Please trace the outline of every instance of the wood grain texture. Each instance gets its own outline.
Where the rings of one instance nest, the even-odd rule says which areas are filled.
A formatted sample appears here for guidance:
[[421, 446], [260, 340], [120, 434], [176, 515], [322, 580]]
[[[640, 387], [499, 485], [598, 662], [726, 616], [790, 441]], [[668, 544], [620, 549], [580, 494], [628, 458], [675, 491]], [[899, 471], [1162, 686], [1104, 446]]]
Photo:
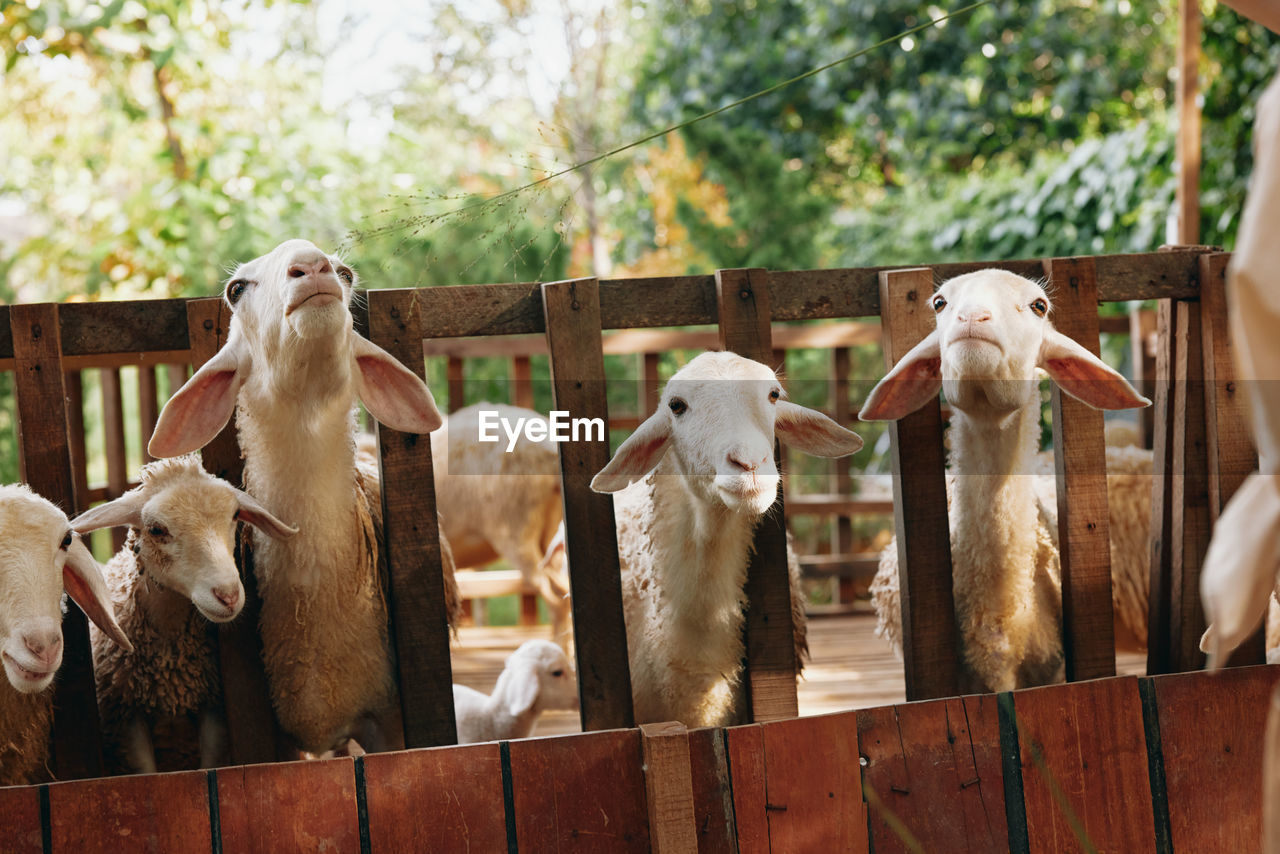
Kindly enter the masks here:
[[[108, 497], [113, 499], [123, 495], [128, 488], [128, 469], [126, 455], [124, 412], [120, 368], [103, 368], [99, 372], [104, 440], [103, 453], [106, 462]], [[113, 551], [118, 551], [125, 543], [127, 528], [116, 527], [111, 530]]]
[[[608, 443], [580, 441], [559, 444], [568, 564], [581, 569], [570, 572], [575, 642], [583, 730], [596, 730], [635, 725], [622, 602], [620, 567], [612, 495], [594, 493], [590, 488], [591, 478], [609, 462]], [[555, 409], [571, 412], [575, 418], [601, 418], [609, 423], [603, 356], [600, 344], [600, 291], [594, 278], [543, 284], [542, 294]]]
[[575, 736], [510, 741], [509, 748], [518, 847], [521, 854], [544, 852], [598, 852], [608, 854], [650, 851], [650, 838], [639, 730], [634, 729], [588, 733]]
[[1177, 235], [1179, 244], [1197, 244], [1200, 238], [1200, 185], [1202, 152], [1201, 133], [1201, 108], [1198, 102], [1202, 29], [1200, 4], [1194, 0], [1179, 0], [1178, 7], [1177, 75], [1174, 79], [1177, 121], [1175, 157], [1178, 165], [1176, 184]]
[[[765, 515], [755, 531], [745, 587], [748, 600], [745, 623], [747, 669], [743, 682], [747, 686], [752, 721], [780, 720], [798, 715], [796, 677], [800, 663], [796, 661], [786, 546], [785, 500], [781, 486], [773, 511]], [[720, 342], [724, 350], [767, 364], [774, 363], [770, 329], [769, 276], [764, 270], [719, 270], [715, 276]], [[780, 454], [775, 441], [775, 461]]]
[[[863, 770], [864, 785], [874, 790], [880, 802], [926, 851], [969, 852], [1000, 852], [1009, 850], [1001, 766], [1001, 748], [995, 695], [988, 694], [859, 710], [857, 714], [859, 750], [866, 763]], [[870, 833], [877, 854], [911, 850], [887, 818], [874, 805], [870, 810]]]
[[66, 396], [70, 458], [72, 468], [73, 490], [77, 503], [73, 511], [77, 514], [84, 511], [92, 501], [89, 496], [86, 455], [86, 438], [87, 432], [84, 414], [84, 393], [82, 371], [67, 371], [64, 375], [64, 388]]
[[733, 808], [739, 854], [770, 854], [769, 822], [767, 811], [766, 769], [763, 724], [749, 724], [725, 729]]
[[147, 446], [152, 435], [158, 418], [159, 408], [156, 365], [140, 365], [138, 371], [139, 380], [138, 391], [138, 417], [143, 463], [154, 460], [147, 451]]
[[[384, 524], [383, 553], [389, 576], [388, 603], [398, 667], [399, 689], [406, 747], [425, 747], [456, 743], [447, 609], [430, 440], [429, 436], [397, 432], [380, 423], [377, 430]], [[368, 294], [368, 325], [371, 340], [386, 350], [420, 378], [425, 378], [421, 326], [423, 314], [416, 290], [378, 290]]]
[[220, 768], [216, 774], [222, 848], [223, 854], [276, 854], [283, 851], [314, 852], [359, 852], [360, 844], [353, 759], [340, 759]]
[[[23, 476], [32, 489], [71, 515], [78, 507], [73, 478], [59, 328], [60, 306], [53, 304], [15, 305], [8, 309], [16, 364], [14, 381]], [[54, 707], [52, 769], [56, 778], [66, 780], [102, 774], [101, 742], [87, 620], [78, 607], [69, 605], [62, 626], [64, 649], [62, 665], [54, 685]]]
[[689, 733], [684, 725], [677, 722], [640, 725], [651, 849], [654, 854], [687, 854], [698, 849], [695, 827]]
[[39, 801], [39, 788], [35, 786], [0, 787], [0, 835], [3, 839], [6, 852], [14, 854], [43, 854], [43, 834], [41, 824]]
[[736, 854], [737, 843], [725, 731], [719, 728], [700, 728], [688, 732], [692, 786], [694, 802], [694, 819], [698, 854]]
[[[895, 483], [894, 512], [902, 617], [903, 652], [907, 698], [913, 700], [950, 696], [958, 692], [958, 655], [945, 475], [945, 461], [940, 404], [935, 401], [889, 425], [892, 469]], [[884, 354], [887, 371], [935, 327], [928, 305], [936, 272], [926, 267], [884, 272], [880, 278]]]
[[1270, 694], [1280, 676], [1280, 667], [1237, 667], [1214, 674], [1194, 673], [1154, 677], [1173, 846], [1175, 851], [1255, 851], [1261, 838], [1263, 809], [1261, 787], [1264, 738]]
[[363, 764], [368, 812], [368, 830], [372, 851], [407, 854], [419, 852], [507, 852], [507, 839], [499, 746], [496, 742], [447, 748], [400, 751], [367, 755], [358, 761]]
[[1168, 673], [1171, 667], [1170, 636], [1173, 538], [1172, 517], [1173, 487], [1173, 379], [1177, 341], [1174, 331], [1174, 305], [1172, 300], [1161, 300], [1157, 309], [1157, 350], [1154, 379], [1152, 444], [1153, 454], [1153, 482], [1148, 607], [1148, 651], [1146, 673], [1151, 674]]
[[1136, 678], [1118, 677], [1014, 692], [1028, 832], [1034, 851], [1076, 851], [1084, 849], [1073, 823], [1096, 850], [1135, 853], [1155, 851], [1153, 812], [1142, 715]]
[[51, 854], [125, 854], [178, 851], [203, 852], [211, 850], [211, 830], [207, 773], [202, 770], [156, 775], [137, 775], [49, 785], [51, 837]]
[[[1115, 675], [1114, 615], [1112, 601], [1105, 449], [1102, 412], [1066, 394], [1054, 383], [1052, 393], [1053, 428], [1063, 609], [1063, 635], [1067, 680], [1079, 680]], [[1057, 329], [1097, 356], [1100, 351], [1097, 309], [1099, 279], [1093, 259], [1046, 259], [1044, 269], [1053, 298], [1052, 322]]]
[[1199, 641], [1206, 627], [1199, 592], [1200, 571], [1210, 536], [1206, 434], [1205, 390], [1201, 333], [1201, 307], [1198, 302], [1178, 301], [1175, 305], [1174, 321], [1177, 340], [1173, 401], [1171, 543], [1170, 628], [1170, 668], [1174, 671], [1196, 670], [1203, 666], [1205, 658], [1199, 649]]

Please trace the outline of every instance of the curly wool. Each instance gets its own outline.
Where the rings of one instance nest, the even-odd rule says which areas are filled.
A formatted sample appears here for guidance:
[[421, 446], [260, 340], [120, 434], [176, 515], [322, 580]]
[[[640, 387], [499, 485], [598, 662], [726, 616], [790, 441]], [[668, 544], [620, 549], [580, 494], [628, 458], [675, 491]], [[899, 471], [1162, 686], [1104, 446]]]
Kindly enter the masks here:
[[43, 767], [47, 758], [49, 738], [52, 724], [52, 688], [36, 694], [26, 694], [13, 689], [6, 679], [0, 686], [0, 786], [24, 785], [35, 781], [35, 772]]

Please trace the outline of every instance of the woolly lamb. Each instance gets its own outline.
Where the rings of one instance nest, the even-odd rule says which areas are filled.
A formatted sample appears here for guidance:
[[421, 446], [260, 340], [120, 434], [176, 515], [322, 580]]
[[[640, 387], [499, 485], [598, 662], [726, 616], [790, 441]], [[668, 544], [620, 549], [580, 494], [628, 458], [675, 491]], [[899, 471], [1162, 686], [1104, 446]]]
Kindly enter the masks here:
[[52, 716], [53, 692], [48, 690], [63, 659], [62, 623], [64, 590], [113, 641], [127, 650], [131, 645], [115, 620], [102, 571], [79, 538], [73, 534], [65, 513], [24, 485], [0, 486], [0, 654], [8, 684], [0, 684], [0, 786], [26, 784], [46, 760]]
[[471, 688], [455, 684], [453, 690], [457, 721], [459, 744], [527, 737], [542, 711], [562, 709], [571, 710], [578, 708], [577, 684], [574, 672], [565, 653], [554, 643], [543, 640], [531, 640], [524, 643], [509, 656], [491, 695], [487, 696]]
[[[614, 493], [622, 576], [624, 608], [636, 722], [681, 721], [690, 727], [727, 725], [743, 719], [739, 690], [743, 657], [744, 586], [753, 531], [776, 500], [781, 480], [774, 461], [775, 438], [806, 453], [829, 457], [848, 455], [861, 448], [861, 439], [822, 414], [786, 401], [777, 375], [766, 366], [731, 353], [701, 353], [668, 381], [658, 410], [638, 427], [591, 483], [596, 491]], [[807, 655], [806, 628], [797, 560], [788, 548], [795, 647], [798, 667]]]
[[[302, 528], [298, 537], [278, 541], [250, 535], [262, 604], [260, 623], [266, 669], [276, 716], [301, 749], [316, 754], [341, 747], [354, 737], [365, 750], [385, 749], [403, 742], [377, 544], [381, 518], [380, 486], [376, 470], [356, 462], [354, 413], [357, 397], [375, 419], [402, 432], [426, 433], [440, 426], [441, 418], [426, 384], [388, 353], [354, 332], [348, 305], [355, 276], [351, 269], [305, 240], [288, 240], [266, 255], [237, 267], [224, 294], [234, 311], [227, 342], [170, 400], [160, 415], [149, 449], [155, 457], [187, 453], [209, 442], [236, 413], [247, 492]], [[447, 541], [441, 539], [449, 620], [455, 621], [459, 606]]]
[[233, 556], [237, 520], [247, 522], [272, 537], [289, 537], [297, 532], [274, 517], [249, 495], [204, 471], [196, 455], [144, 465], [139, 487], [72, 520], [72, 528], [81, 535], [105, 527], [130, 526], [127, 543], [106, 566], [106, 577], [121, 626], [135, 647], [131, 653], [111, 644], [99, 630], [92, 632], [98, 703], [102, 721], [105, 759], [110, 772], [154, 773], [157, 769], [155, 745], [157, 733], [190, 723], [199, 726], [199, 767], [214, 767], [225, 755], [225, 729], [219, 710], [221, 694], [213, 624], [234, 620], [244, 604], [243, 589]]
[[[1040, 366], [1068, 393], [1096, 408], [1119, 409], [1149, 405], [1117, 372], [1052, 326], [1049, 301], [1041, 285], [1004, 271], [985, 270], [954, 278], [941, 286], [932, 298], [938, 327], [906, 355], [872, 391], [859, 416], [864, 420], [895, 420], [917, 409], [943, 390], [952, 409], [950, 430], [951, 472], [947, 480], [955, 604], [960, 639], [961, 690], [1003, 691], [1061, 680], [1064, 675], [1055, 483], [1052, 477], [1035, 474], [1041, 404], [1034, 370]], [[878, 631], [901, 653], [901, 614], [898, 597], [896, 541], [885, 550], [872, 592], [880, 624]]]

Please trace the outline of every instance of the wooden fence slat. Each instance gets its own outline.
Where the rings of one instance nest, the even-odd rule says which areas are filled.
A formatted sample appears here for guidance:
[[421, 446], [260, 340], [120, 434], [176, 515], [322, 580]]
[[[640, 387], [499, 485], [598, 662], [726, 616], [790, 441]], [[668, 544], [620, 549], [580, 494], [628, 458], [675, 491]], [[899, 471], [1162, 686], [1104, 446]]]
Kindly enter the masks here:
[[[406, 747], [425, 747], [457, 743], [452, 690], [452, 675], [442, 552], [436, 506], [430, 435], [401, 433], [379, 423], [377, 430], [384, 526], [383, 553], [389, 576], [388, 604], [398, 665], [399, 689]], [[367, 297], [369, 338], [390, 353], [421, 378], [425, 378], [421, 325], [422, 315], [417, 291], [410, 289], [370, 291]]]
[[700, 728], [688, 732], [692, 784], [694, 803], [694, 816], [698, 854], [736, 854], [738, 849], [728, 762], [728, 752], [725, 730], [718, 728]]
[[457, 411], [465, 406], [465, 384], [464, 363], [462, 359], [457, 357], [448, 357], [446, 369], [448, 405], [448, 412], [452, 413]]
[[[560, 444], [567, 554], [569, 565], [582, 724], [584, 731], [635, 725], [622, 605], [621, 579], [612, 495], [592, 493], [590, 479], [610, 461], [608, 443], [584, 441]], [[603, 353], [600, 344], [600, 309], [598, 285], [594, 278], [543, 284], [542, 289], [555, 409], [573, 413], [576, 418], [608, 418]]]
[[685, 854], [697, 850], [689, 734], [684, 725], [677, 722], [640, 724], [651, 845], [654, 854]]
[[1208, 465], [1206, 443], [1205, 389], [1203, 365], [1201, 306], [1199, 302], [1179, 301], [1174, 303], [1175, 334], [1178, 339], [1174, 374], [1172, 455], [1171, 568], [1170, 666], [1173, 671], [1196, 670], [1204, 665], [1204, 654], [1199, 651], [1199, 641], [1206, 627], [1199, 594], [1200, 569], [1209, 541]]
[[206, 771], [188, 771], [159, 775], [134, 775], [75, 782], [51, 784], [49, 788], [51, 854], [125, 854], [176, 851], [200, 852], [212, 850], [208, 776]]
[[[166, 375], [169, 385], [169, 395], [172, 396], [185, 382], [188, 377], [188, 365], [180, 363], [166, 363], [165, 368]], [[195, 356], [192, 354], [192, 362], [196, 361]], [[192, 303], [199, 302], [193, 300]], [[201, 365], [204, 360], [200, 360]]]
[[532, 379], [532, 370], [530, 357], [526, 355], [517, 355], [512, 358], [512, 384], [511, 401], [513, 405], [529, 409], [534, 408], [535, 402]]
[[[74, 487], [59, 327], [60, 306], [53, 304], [12, 305], [9, 310], [15, 358], [15, 392], [24, 478], [33, 490], [72, 515], [78, 506]], [[53, 772], [58, 779], [69, 780], [102, 774], [101, 744], [87, 619], [77, 607], [68, 607], [62, 626], [64, 647], [63, 660], [54, 688]]]
[[6, 852], [13, 854], [43, 854], [43, 835], [40, 812], [40, 788], [35, 786], [18, 786], [14, 787], [0, 787], [0, 826], [3, 830]]
[[91, 502], [88, 496], [89, 490], [87, 472], [86, 443], [86, 428], [84, 416], [83, 374], [79, 371], [67, 371], [64, 375], [64, 382], [67, 404], [68, 429], [74, 494], [79, 505], [73, 509], [75, 513], [83, 512]]
[[[832, 375], [829, 392], [833, 419], [843, 426], [849, 427], [853, 424], [855, 415], [850, 402], [850, 378], [852, 359], [851, 348], [841, 347], [832, 350]], [[840, 555], [849, 555], [853, 550], [853, 530], [851, 517], [842, 513], [834, 518], [833, 553]], [[852, 461], [848, 456], [832, 460], [833, 477], [832, 490], [837, 495], [849, 495], [853, 492]], [[840, 578], [836, 595], [836, 604], [852, 604], [858, 596], [867, 594], [864, 586], [855, 583], [853, 575]]]
[[[124, 494], [128, 487], [128, 472], [126, 454], [123, 401], [120, 367], [100, 369], [99, 374], [104, 434], [104, 457], [106, 462], [108, 497], [114, 499]], [[121, 527], [111, 529], [112, 549], [117, 552], [125, 543], [127, 530]]]
[[[1115, 675], [1114, 617], [1112, 603], [1105, 448], [1102, 413], [1062, 392], [1054, 383], [1052, 401], [1062, 595], [1063, 637], [1067, 680], [1079, 680]], [[1096, 355], [1100, 354], [1098, 320], [1098, 276], [1093, 259], [1046, 259], [1045, 270], [1053, 297], [1052, 321], [1056, 329]]]
[[[747, 671], [744, 683], [748, 689], [752, 721], [769, 721], [798, 716], [796, 678], [799, 664], [796, 660], [790, 586], [787, 562], [784, 494], [780, 485], [775, 512], [767, 513], [756, 528], [745, 585], [748, 602], [745, 618]], [[715, 274], [720, 338], [723, 349], [769, 365], [774, 360], [770, 329], [769, 278], [765, 270], [720, 270]], [[779, 457], [779, 446], [775, 440], [775, 460]]]
[[1096, 851], [1155, 852], [1154, 820], [1143, 721], [1137, 681], [1134, 677], [1118, 677], [1017, 691], [1013, 694], [1020, 749], [1028, 833], [1037, 851], [1075, 851], [1084, 847], [1075, 830], [1080, 830]]
[[660, 354], [656, 352], [645, 352], [642, 356], [640, 395], [638, 414], [642, 420], [655, 412], [659, 403], [661, 395], [661, 385], [659, 372]]
[[734, 818], [739, 854], [770, 854], [769, 824], [767, 807], [765, 754], [763, 724], [749, 724], [725, 729]]
[[357, 774], [363, 771], [368, 816], [367, 827], [373, 852], [505, 852], [507, 848], [502, 772], [499, 745], [495, 742], [455, 747], [368, 754], [357, 761]]
[[1152, 443], [1153, 455], [1153, 484], [1149, 581], [1147, 674], [1168, 673], [1171, 667], [1170, 628], [1171, 615], [1172, 557], [1174, 532], [1172, 526], [1173, 481], [1173, 380], [1177, 341], [1174, 328], [1174, 305], [1172, 300], [1161, 300], [1157, 310], [1157, 350], [1154, 382]]
[[1264, 736], [1271, 691], [1280, 676], [1280, 668], [1239, 667], [1213, 674], [1195, 673], [1161, 676], [1152, 679], [1157, 703], [1173, 850], [1178, 851], [1256, 851], [1262, 832], [1262, 777]]
[[[891, 458], [894, 481], [894, 515], [897, 540], [904, 666], [908, 701], [955, 695], [958, 691], [958, 657], [946, 491], [944, 475], [945, 464], [940, 403], [935, 401], [887, 426], [891, 437]], [[884, 356], [887, 371], [935, 327], [928, 300], [933, 291], [934, 271], [927, 267], [885, 272], [880, 277]]]
[[599, 852], [603, 854], [650, 851], [650, 835], [639, 731], [634, 729], [588, 733], [563, 737], [509, 741], [510, 764], [517, 843], [521, 854], [544, 852]]
[[159, 407], [157, 384], [156, 365], [139, 365], [138, 370], [139, 379], [138, 400], [138, 414], [143, 463], [149, 462], [154, 459], [147, 450], [147, 446], [153, 434], [158, 417]]
[[361, 850], [354, 767], [351, 757], [327, 760], [240, 766], [217, 769], [216, 776], [218, 807], [223, 854], [275, 854], [282, 851], [315, 852], [357, 852]]
[[[924, 851], [971, 852], [1002, 852], [1010, 850], [1005, 810], [1000, 739], [996, 695], [984, 694], [918, 703], [863, 709], [857, 712], [859, 748], [864, 761], [864, 785], [875, 792], [884, 809], [901, 823]], [[912, 850], [874, 803], [869, 809], [871, 837], [877, 854]]]

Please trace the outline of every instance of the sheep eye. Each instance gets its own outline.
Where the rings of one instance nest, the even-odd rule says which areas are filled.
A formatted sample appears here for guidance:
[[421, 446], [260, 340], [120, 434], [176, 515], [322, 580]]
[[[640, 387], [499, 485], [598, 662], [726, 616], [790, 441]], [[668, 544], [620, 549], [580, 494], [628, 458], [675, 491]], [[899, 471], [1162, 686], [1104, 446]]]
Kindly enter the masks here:
[[1037, 298], [1030, 303], [1031, 310], [1039, 317], [1044, 317], [1048, 310], [1048, 303], [1042, 298]]
[[229, 303], [234, 306], [242, 296], [247, 288], [254, 283], [249, 280], [241, 278], [233, 280], [228, 284], [226, 292], [226, 297]]
[[67, 531], [60, 544], [60, 549], [65, 551], [69, 548], [73, 540], [73, 531]]
[[552, 676], [557, 678], [562, 677], [564, 673], [563, 669], [556, 669], [551, 672]]
[[773, 403], [777, 403], [781, 396], [781, 390], [777, 388], [772, 388], [769, 394], [769, 400]]
[[688, 408], [687, 403], [679, 397], [672, 397], [668, 404], [670, 410], [677, 416], [684, 414]]
[[154, 524], [149, 527], [148, 532], [151, 536], [159, 538], [167, 537], [169, 535], [169, 531], [163, 526], [158, 524]]
[[932, 306], [935, 312], [939, 312], [943, 310], [947, 304], [946, 299], [940, 295], [934, 295], [932, 302]]
[[340, 279], [348, 285], [353, 284], [354, 278], [354, 273], [350, 268], [344, 266], [337, 268], [337, 274]]

